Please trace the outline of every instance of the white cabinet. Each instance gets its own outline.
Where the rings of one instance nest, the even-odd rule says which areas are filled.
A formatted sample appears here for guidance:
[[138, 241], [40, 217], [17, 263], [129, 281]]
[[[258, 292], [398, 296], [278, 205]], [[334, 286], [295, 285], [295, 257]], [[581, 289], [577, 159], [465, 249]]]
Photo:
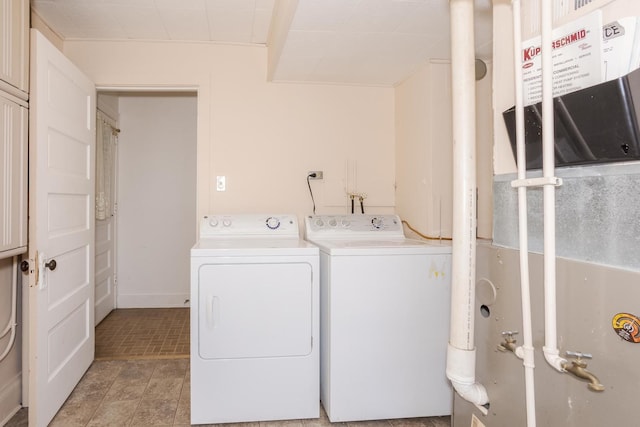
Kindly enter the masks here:
[[29, 64], [28, 60], [29, 30], [29, 0], [0, 0], [0, 259], [26, 252], [27, 240], [27, 164], [28, 147], [27, 143], [28, 121], [28, 101]]
[[0, 0], [0, 89], [25, 99], [28, 92], [29, 70], [28, 58], [29, 0]]
[[0, 258], [3, 258], [26, 252], [27, 236], [27, 148], [28, 111], [26, 102], [0, 91]]

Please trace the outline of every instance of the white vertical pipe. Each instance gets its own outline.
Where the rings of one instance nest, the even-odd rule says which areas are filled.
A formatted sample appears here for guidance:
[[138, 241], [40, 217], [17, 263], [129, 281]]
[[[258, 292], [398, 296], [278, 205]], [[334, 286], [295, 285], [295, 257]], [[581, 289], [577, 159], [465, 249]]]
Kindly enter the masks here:
[[458, 310], [464, 318], [452, 323], [450, 336], [452, 344], [469, 351], [474, 349], [474, 306], [476, 230], [475, 206], [476, 202], [475, 121], [475, 89], [473, 45], [473, 0], [451, 0], [451, 40], [452, 50], [451, 69], [452, 79], [453, 163], [453, 241], [452, 245], [453, 257], [453, 298], [456, 303], [451, 307], [455, 310], [463, 301], [465, 310]]
[[[520, 272], [523, 340], [522, 353], [525, 374], [525, 391], [527, 427], [536, 427], [535, 402], [534, 371], [535, 365], [532, 332], [531, 299], [530, 292], [528, 247], [527, 198], [527, 186], [519, 186], [518, 191], [519, 240]], [[521, 5], [520, 0], [513, 0], [512, 4], [513, 22], [515, 101], [517, 164], [518, 180], [526, 180], [526, 156], [525, 147], [522, 72]]]
[[[545, 343], [543, 350], [547, 362], [560, 372], [564, 371], [563, 364], [567, 361], [560, 357], [557, 342], [556, 292], [555, 207], [555, 186], [548, 184], [543, 186], [544, 264], [545, 331]], [[553, 178], [555, 174], [553, 95], [552, 53], [552, 0], [541, 0], [541, 48], [542, 70], [542, 112], [543, 178]]]
[[456, 391], [463, 398], [479, 406], [489, 403], [485, 387], [475, 381], [475, 363], [474, 322], [476, 258], [476, 190], [475, 115], [475, 64], [474, 41], [474, 7], [473, 0], [450, 0], [451, 47], [452, 103], [453, 139], [453, 192], [454, 196], [453, 213], [451, 326], [447, 358], [447, 375]]

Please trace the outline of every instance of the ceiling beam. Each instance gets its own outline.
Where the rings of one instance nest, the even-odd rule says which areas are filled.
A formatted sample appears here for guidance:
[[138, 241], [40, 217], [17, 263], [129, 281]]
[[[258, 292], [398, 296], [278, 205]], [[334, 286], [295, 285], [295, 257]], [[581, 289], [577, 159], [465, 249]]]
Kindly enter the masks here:
[[267, 44], [268, 52], [267, 77], [267, 81], [272, 81], [283, 49], [298, 5], [298, 0], [276, 0], [274, 7]]

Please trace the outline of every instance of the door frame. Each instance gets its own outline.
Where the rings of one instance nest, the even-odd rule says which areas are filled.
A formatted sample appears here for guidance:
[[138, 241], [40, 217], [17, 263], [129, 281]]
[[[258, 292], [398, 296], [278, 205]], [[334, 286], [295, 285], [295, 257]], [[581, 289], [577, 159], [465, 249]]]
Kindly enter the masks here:
[[[196, 183], [194, 228], [197, 236], [199, 231], [199, 198], [200, 188], [202, 180], [199, 177], [200, 170], [199, 163], [199, 157], [202, 152], [200, 147], [201, 143], [200, 139], [198, 135], [200, 123], [200, 93], [201, 89], [199, 85], [169, 85], [165, 86], [153, 85], [144, 86], [144, 85], [127, 86], [115, 85], [96, 85], [97, 96], [102, 95], [109, 95], [122, 96], [133, 95], [142, 97], [147, 96], [162, 96], [179, 93], [194, 95], [196, 102], [196, 139], [195, 141], [196, 161], [194, 165], [196, 172], [195, 179]], [[119, 160], [120, 150], [118, 147], [118, 154], [116, 159], [115, 176], [115, 202], [118, 206], [118, 190], [120, 175], [120, 164]], [[118, 266], [117, 255], [119, 251], [118, 244], [117, 232], [119, 225], [119, 219], [116, 213], [116, 224], [114, 230], [116, 234], [114, 243], [115, 247], [114, 250], [115, 262], [114, 268], [116, 279], [118, 276]], [[115, 290], [115, 308], [118, 309], [118, 297], [119, 287], [116, 283]], [[117, 123], [119, 128], [121, 124], [121, 114], [119, 110], [111, 113], [118, 116]], [[186, 306], [191, 306], [189, 302]]]

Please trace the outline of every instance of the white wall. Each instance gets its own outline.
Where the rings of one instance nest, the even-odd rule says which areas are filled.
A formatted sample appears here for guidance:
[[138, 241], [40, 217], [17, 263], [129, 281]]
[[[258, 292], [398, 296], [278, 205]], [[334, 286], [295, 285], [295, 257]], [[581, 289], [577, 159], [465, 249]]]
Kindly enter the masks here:
[[[432, 61], [424, 66], [414, 75], [395, 88], [396, 120], [396, 211], [415, 228], [431, 236], [452, 237], [452, 180], [453, 160], [451, 84], [449, 61]], [[491, 64], [488, 64], [488, 75], [476, 84], [476, 109], [478, 209], [478, 236], [490, 238], [492, 230], [491, 186], [492, 182], [491, 151], [492, 140], [491, 75]]]
[[501, 113], [514, 105], [514, 86], [513, 81], [514, 77], [513, 56], [513, 31], [511, 2], [503, 1], [494, 1], [493, 9], [494, 53], [493, 61], [494, 67], [493, 80], [495, 89], [493, 95], [494, 114], [493, 121], [495, 138], [493, 150], [494, 170], [495, 174], [511, 173], [516, 171], [516, 163], [510, 145], [504, 122]]
[[425, 235], [451, 237], [452, 191], [452, 141], [450, 64], [446, 62], [431, 62], [422, 67], [419, 71], [396, 88], [396, 156], [397, 210], [400, 216]]
[[[198, 91], [197, 136], [198, 214], [231, 212], [291, 212], [301, 217], [312, 212], [306, 181], [307, 171], [323, 170], [325, 180], [313, 183], [318, 213], [343, 212], [350, 210], [345, 190], [348, 185], [368, 195], [365, 204], [369, 212], [393, 212], [395, 171], [394, 132], [394, 90], [390, 88], [300, 84], [275, 84], [266, 82], [266, 48], [189, 43], [101, 42], [65, 42], [65, 54], [100, 86], [188, 86]], [[227, 192], [216, 192], [214, 179], [219, 175], [227, 176]]]
[[396, 206], [398, 215], [424, 234], [438, 236], [441, 231], [438, 219], [430, 215], [433, 202], [431, 191], [433, 184], [431, 170], [427, 167], [431, 161], [430, 151], [431, 143], [429, 136], [430, 121], [429, 82], [429, 74], [430, 66], [423, 67], [415, 74], [396, 87], [395, 94], [396, 178]]
[[123, 96], [119, 98], [120, 129], [118, 153], [117, 273], [117, 304], [118, 308], [141, 307], [160, 307], [183, 306], [185, 300], [189, 298], [189, 250], [196, 240], [196, 231], [193, 224], [196, 213], [196, 100], [195, 95], [148, 95], [144, 96]]

